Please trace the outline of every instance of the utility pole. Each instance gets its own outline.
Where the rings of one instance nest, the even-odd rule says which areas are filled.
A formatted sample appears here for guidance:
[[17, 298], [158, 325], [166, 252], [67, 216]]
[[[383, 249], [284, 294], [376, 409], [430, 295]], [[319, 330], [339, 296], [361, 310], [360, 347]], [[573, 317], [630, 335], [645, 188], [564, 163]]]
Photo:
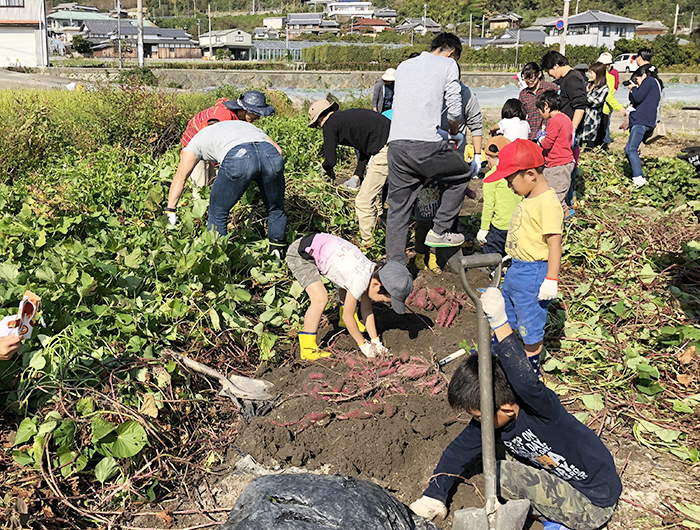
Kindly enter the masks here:
[[482, 14], [482, 25], [481, 36], [482, 40], [484, 38], [485, 26], [485, 14]]
[[577, 16], [579, 13], [579, 6], [580, 0], [577, 0], [576, 4], [576, 8], [575, 13]]
[[424, 30], [423, 29], [423, 34], [424, 36], [427, 32], [427, 21], [426, 23], [427, 17], [427, 4], [424, 4], [423, 26]]
[[200, 38], [201, 33], [200, 26], [200, 20], [198, 17], [197, 22], [197, 29], [198, 41], [199, 41], [201, 37]]
[[46, 4], [45, 0], [41, 0], [41, 18], [39, 26], [40, 27], [41, 43], [41, 51], [42, 67], [49, 67], [49, 55], [50, 53], [48, 43], [48, 34], [47, 21]]
[[121, 27], [121, 4], [120, 0], [117, 0], [117, 17], [118, 39], [118, 47], [119, 69], [123, 68], [122, 48]]
[[674, 27], [673, 34], [676, 34], [677, 32], [677, 28], [679, 12], [679, 4], [677, 4], [676, 7], [675, 18], [674, 23]]
[[211, 5], [208, 1], [207, 8], [208, 15], [209, 41], [209, 51], [210, 57], [209, 55], [210, 60], [213, 59], [212, 43], [211, 26]]
[[474, 15], [470, 14], [469, 31], [469, 47], [473, 46], [472, 45], [472, 28], [473, 16]]
[[519, 48], [520, 38], [520, 29], [518, 29], [517, 34], [515, 49], [516, 49], [515, 58], [515, 67], [519, 70], [518, 63]]
[[564, 25], [561, 36], [560, 43], [560, 53], [565, 56], [566, 46], [566, 40], [568, 25], [568, 21], [570, 6], [570, 0], [565, 0], [564, 9], [563, 21]]
[[193, 17], [196, 17], [196, 0], [193, 0]]
[[693, 28], [694, 12], [693, 10], [691, 13], [691, 16], [689, 29], [692, 33]]
[[138, 66], [143, 69], [144, 63], [144, 51], [143, 28], [143, 0], [138, 0], [137, 3], [137, 56]]
[[[251, 14], [255, 15], [255, 0], [252, 0], [252, 3]], [[316, 10], [316, 5], [314, 5], [315, 10], [314, 13]]]

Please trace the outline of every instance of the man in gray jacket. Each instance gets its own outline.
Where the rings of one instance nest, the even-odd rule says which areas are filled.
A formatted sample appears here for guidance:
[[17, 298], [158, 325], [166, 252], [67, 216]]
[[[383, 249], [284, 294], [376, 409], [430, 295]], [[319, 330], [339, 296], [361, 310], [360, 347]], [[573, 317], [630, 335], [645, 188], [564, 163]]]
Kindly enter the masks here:
[[[387, 260], [406, 264], [406, 242], [411, 211], [418, 194], [428, 179], [441, 182], [445, 188], [433, 225], [426, 238], [425, 245], [433, 247], [459, 247], [464, 241], [464, 235], [449, 232], [460, 211], [473, 170], [456, 150], [464, 140], [464, 135], [458, 132], [463, 113], [458, 62], [462, 49], [459, 38], [453, 34], [441, 33], [431, 42], [431, 50], [400, 64], [396, 71], [395, 92], [392, 123], [388, 143], [389, 183], [387, 226]], [[447, 106], [448, 140], [443, 140], [439, 133], [443, 103]]]

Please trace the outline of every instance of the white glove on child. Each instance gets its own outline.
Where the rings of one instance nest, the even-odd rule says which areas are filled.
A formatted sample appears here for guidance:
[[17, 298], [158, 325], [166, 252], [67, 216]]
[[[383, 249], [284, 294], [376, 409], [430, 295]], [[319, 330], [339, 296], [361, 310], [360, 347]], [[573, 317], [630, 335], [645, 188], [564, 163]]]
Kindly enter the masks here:
[[375, 353], [379, 355], [385, 355], [389, 353], [389, 350], [382, 343], [379, 337], [375, 337], [377, 338], [371, 340], [371, 344], [373, 345]]
[[422, 496], [421, 498], [413, 502], [409, 507], [416, 515], [423, 517], [429, 520], [432, 520], [438, 516], [444, 519], [447, 514], [447, 509], [444, 503], [436, 499], [426, 496]]
[[546, 278], [541, 285], [538, 296], [538, 300], [542, 301], [547, 300], [551, 300], [557, 297], [558, 289], [558, 280]]
[[369, 358], [373, 358], [376, 356], [375, 345], [371, 342], [364, 342], [363, 344], [359, 345], [359, 347], [361, 351], [365, 356]]
[[480, 229], [478, 232], [476, 237], [477, 241], [481, 244], [485, 244], [487, 241], [487, 236], [489, 232], [490, 231], [486, 230]]
[[482, 308], [488, 319], [491, 327], [494, 330], [508, 322], [508, 320], [505, 309], [505, 303], [501, 292], [498, 288], [490, 287], [482, 294], [481, 299]]

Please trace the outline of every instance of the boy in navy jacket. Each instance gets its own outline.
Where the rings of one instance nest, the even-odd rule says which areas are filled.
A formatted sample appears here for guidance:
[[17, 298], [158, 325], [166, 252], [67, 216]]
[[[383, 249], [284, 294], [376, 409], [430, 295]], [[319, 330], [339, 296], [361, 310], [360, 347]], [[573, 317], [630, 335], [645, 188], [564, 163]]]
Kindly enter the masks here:
[[[498, 289], [489, 287], [482, 297], [482, 304], [498, 342], [492, 346], [499, 359], [494, 359], [494, 398], [496, 435], [520, 461], [498, 460], [498, 495], [507, 500], [530, 499], [534, 514], [543, 521], [545, 530], [570, 528], [576, 530], [595, 530], [606, 524], [615, 510], [622, 488], [612, 455], [595, 433], [581, 423], [564, 409], [555, 393], [544, 385], [533, 372], [520, 342], [508, 324], [503, 297]], [[480, 403], [478, 376], [478, 358], [474, 355], [464, 360], [455, 373], [449, 385], [448, 398], [450, 406], [468, 411], [474, 418], [445, 450], [422, 497], [410, 506], [415, 513], [430, 519], [447, 514], [446, 502], [450, 490], [468, 463], [481, 454]]]

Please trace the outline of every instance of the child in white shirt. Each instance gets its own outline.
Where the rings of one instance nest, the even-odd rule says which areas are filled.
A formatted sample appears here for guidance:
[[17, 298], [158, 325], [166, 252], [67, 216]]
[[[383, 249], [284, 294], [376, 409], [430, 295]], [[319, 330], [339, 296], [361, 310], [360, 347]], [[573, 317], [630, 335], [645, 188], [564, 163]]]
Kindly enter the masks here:
[[502, 109], [501, 115], [502, 119], [489, 131], [493, 135], [500, 134], [510, 141], [521, 139], [527, 140], [530, 132], [530, 128], [525, 111], [519, 99], [511, 98], [506, 101]]

